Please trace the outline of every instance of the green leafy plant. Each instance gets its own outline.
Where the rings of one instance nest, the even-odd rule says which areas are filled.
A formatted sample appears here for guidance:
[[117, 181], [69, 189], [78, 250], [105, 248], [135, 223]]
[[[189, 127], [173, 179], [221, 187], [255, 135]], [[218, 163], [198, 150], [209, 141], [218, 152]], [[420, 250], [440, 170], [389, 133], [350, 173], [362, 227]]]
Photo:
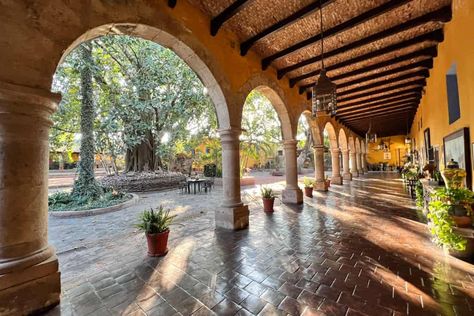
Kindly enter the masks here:
[[310, 188], [314, 186], [314, 181], [315, 183], [314, 179], [306, 177], [304, 177], [303, 181], [304, 185], [306, 188]]
[[101, 188], [102, 193], [97, 196], [79, 195], [75, 195], [68, 192], [58, 192], [51, 194], [48, 198], [48, 203], [49, 211], [79, 211], [112, 206], [126, 201], [132, 198], [132, 195], [117, 191], [111, 188]]
[[432, 198], [434, 198], [444, 203], [449, 211], [450, 215], [454, 215], [454, 209], [458, 206], [462, 206], [466, 211], [466, 215], [472, 215], [472, 210], [471, 206], [474, 202], [474, 192], [471, 191], [465, 188], [447, 188], [443, 187], [438, 189], [432, 194]]
[[262, 198], [267, 199], [272, 199], [276, 197], [276, 196], [272, 189], [268, 187], [262, 187], [260, 191], [261, 191]]
[[147, 234], [155, 234], [164, 232], [168, 230], [173, 220], [176, 215], [170, 215], [170, 210], [163, 207], [161, 204], [157, 209], [150, 208], [150, 210], [145, 210], [141, 213], [139, 218], [140, 222], [135, 226]]
[[434, 237], [434, 241], [438, 244], [446, 247], [452, 249], [460, 251], [465, 250], [467, 241], [459, 235], [453, 231], [454, 223], [450, 214], [449, 213], [449, 208], [446, 203], [439, 200], [434, 200], [429, 203], [429, 207], [430, 213], [426, 216], [431, 220], [430, 227], [430, 232]]

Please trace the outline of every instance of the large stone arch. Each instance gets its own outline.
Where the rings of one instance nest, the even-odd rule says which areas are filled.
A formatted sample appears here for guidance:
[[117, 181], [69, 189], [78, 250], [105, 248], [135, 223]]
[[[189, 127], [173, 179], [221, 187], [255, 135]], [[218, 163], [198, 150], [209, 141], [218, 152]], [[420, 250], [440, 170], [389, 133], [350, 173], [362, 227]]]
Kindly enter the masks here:
[[339, 148], [338, 140], [338, 136], [335, 129], [333, 124], [329, 121], [327, 121], [324, 126], [323, 130], [325, 130], [327, 131], [330, 143], [330, 148], [333, 149]]
[[338, 139], [339, 145], [342, 151], [343, 150], [348, 150], [348, 141], [346, 133], [344, 129], [345, 128], [340, 128], [338, 135]]
[[114, 23], [99, 26], [89, 30], [77, 38], [63, 53], [57, 65], [59, 66], [66, 56], [74, 49], [82, 43], [102, 36], [111, 35], [126, 35], [133, 36], [152, 41], [160, 45], [170, 49], [180, 57], [197, 75], [207, 89], [216, 111], [220, 129], [229, 129], [231, 126], [229, 113], [226, 98], [220, 85], [213, 73], [204, 60], [209, 58], [207, 56], [203, 59], [189, 46], [173, 35], [167, 32], [152, 26], [140, 24], [126, 23]]
[[248, 95], [255, 90], [263, 94], [271, 103], [277, 113], [280, 122], [283, 140], [294, 140], [296, 136], [297, 123], [292, 120], [288, 111], [288, 110], [284, 93], [280, 86], [275, 82], [269, 79], [265, 76], [261, 74], [254, 75], [239, 89], [238, 97], [241, 105], [240, 112], [240, 121], [242, 117], [243, 106]]

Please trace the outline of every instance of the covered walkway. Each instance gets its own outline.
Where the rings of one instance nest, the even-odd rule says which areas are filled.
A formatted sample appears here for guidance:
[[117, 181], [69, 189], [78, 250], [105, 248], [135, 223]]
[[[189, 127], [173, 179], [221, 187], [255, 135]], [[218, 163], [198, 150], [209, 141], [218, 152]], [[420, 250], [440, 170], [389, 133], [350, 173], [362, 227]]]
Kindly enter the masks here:
[[[443, 255], [441, 250], [432, 244], [425, 224], [420, 223], [413, 203], [404, 191], [402, 184], [394, 175], [371, 173], [344, 186], [332, 186], [328, 193], [315, 193], [315, 199], [306, 199], [301, 207], [291, 207], [278, 203], [274, 214], [268, 215], [262, 211], [260, 198], [250, 191], [243, 191], [243, 198], [250, 208], [249, 230], [233, 231], [214, 230], [213, 206], [203, 207], [204, 198], [184, 202], [199, 211], [179, 221], [174, 225], [169, 255], [161, 259], [147, 258], [143, 234], [135, 231], [132, 226], [138, 210], [128, 209], [119, 212], [65, 222], [61, 219], [50, 219], [51, 243], [57, 247], [62, 275], [62, 301], [49, 315], [115, 315], [119, 313], [138, 315], [214, 315], [287, 315], [358, 315], [362, 313], [373, 315], [428, 315], [438, 313], [445, 315], [472, 315], [474, 311], [474, 270], [471, 264]], [[93, 227], [102, 227], [106, 221], [111, 225], [94, 239]], [[65, 244], [60, 238], [65, 235], [64, 230], [74, 232]], [[223, 194], [217, 190], [209, 200], [219, 199]], [[170, 193], [162, 192], [163, 196], [154, 198], [171, 199]]]

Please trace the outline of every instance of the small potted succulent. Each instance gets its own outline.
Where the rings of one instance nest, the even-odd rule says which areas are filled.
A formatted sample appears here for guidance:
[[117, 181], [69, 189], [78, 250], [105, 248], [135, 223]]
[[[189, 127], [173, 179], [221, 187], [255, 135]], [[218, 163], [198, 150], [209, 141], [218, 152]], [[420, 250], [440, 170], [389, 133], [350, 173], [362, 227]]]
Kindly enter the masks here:
[[261, 188], [261, 192], [263, 203], [265, 213], [266, 212], [272, 212], [274, 211], [273, 207], [274, 205], [274, 201], [276, 196], [271, 188], [267, 187], [263, 187]]
[[145, 210], [140, 214], [139, 223], [135, 226], [146, 233], [148, 251], [148, 255], [152, 257], [163, 256], [168, 252], [167, 243], [168, 245], [169, 227], [172, 222], [175, 215], [170, 215], [170, 210], [165, 208], [161, 205], [155, 209]]
[[304, 184], [304, 188], [305, 196], [312, 198], [313, 196], [314, 183], [314, 179], [308, 178], [306, 176], [303, 180]]

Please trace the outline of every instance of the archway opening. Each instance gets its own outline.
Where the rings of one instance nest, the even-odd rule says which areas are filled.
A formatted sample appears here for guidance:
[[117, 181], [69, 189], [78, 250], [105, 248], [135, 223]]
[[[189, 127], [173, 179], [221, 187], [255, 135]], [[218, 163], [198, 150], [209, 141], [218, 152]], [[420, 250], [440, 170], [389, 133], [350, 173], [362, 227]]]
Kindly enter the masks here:
[[314, 144], [313, 133], [311, 123], [311, 118], [310, 113], [302, 113], [298, 121], [296, 138], [297, 142], [297, 166], [299, 174], [314, 174], [314, 159], [313, 148]]

